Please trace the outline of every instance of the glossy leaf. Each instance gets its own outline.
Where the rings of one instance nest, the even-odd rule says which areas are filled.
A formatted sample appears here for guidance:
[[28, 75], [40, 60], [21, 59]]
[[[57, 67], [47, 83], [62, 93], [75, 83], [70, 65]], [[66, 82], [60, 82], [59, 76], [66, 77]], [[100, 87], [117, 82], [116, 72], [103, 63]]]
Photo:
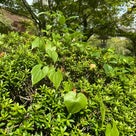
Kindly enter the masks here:
[[31, 72], [31, 75], [32, 85], [34, 85], [44, 78], [47, 74], [49, 70], [48, 66], [43, 67], [43, 69], [41, 69], [42, 65], [43, 64], [39, 64], [35, 66], [34, 66]]
[[54, 47], [56, 46], [52, 47], [50, 42], [48, 42], [48, 45], [46, 47], [46, 52], [50, 58], [53, 58], [51, 59], [55, 62], [54, 63], [57, 61], [58, 57], [58, 55], [56, 51], [56, 47]]
[[38, 37], [32, 42], [32, 49], [37, 48], [35, 47], [40, 47], [38, 48], [43, 49], [45, 44], [44, 40], [42, 38]]
[[75, 92], [72, 91], [68, 93], [64, 96], [64, 103], [69, 113], [73, 114], [78, 112], [82, 109], [86, 107], [87, 103], [87, 99], [85, 95], [81, 93], [78, 93], [78, 94]]
[[58, 56], [58, 55], [56, 51], [49, 49], [46, 51], [49, 56], [50, 57], [51, 57], [55, 64], [56, 60], [57, 62]]
[[53, 79], [53, 83], [56, 88], [57, 89], [60, 85], [61, 81], [63, 80], [63, 76], [61, 72], [61, 71], [58, 70], [58, 71], [54, 73]]
[[58, 87], [59, 87], [62, 80], [63, 80], [63, 76], [61, 71], [59, 69], [56, 73], [55, 69], [54, 69], [50, 70], [50, 71], [48, 75], [49, 78], [52, 82], [56, 89], [58, 89]]
[[54, 67], [50, 67], [48, 74], [48, 78], [51, 80], [52, 79], [55, 72], [55, 68]]

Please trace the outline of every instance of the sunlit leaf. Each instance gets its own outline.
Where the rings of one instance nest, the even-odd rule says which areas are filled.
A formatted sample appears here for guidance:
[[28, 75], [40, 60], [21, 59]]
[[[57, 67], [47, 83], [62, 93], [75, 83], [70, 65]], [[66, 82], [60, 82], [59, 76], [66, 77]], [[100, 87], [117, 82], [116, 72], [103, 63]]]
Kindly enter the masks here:
[[53, 69], [51, 70], [50, 71], [48, 75], [49, 78], [52, 82], [56, 89], [58, 89], [58, 87], [59, 87], [62, 80], [63, 80], [63, 76], [61, 71], [59, 69], [57, 72]]
[[111, 130], [111, 136], [119, 136], [119, 132], [116, 125], [116, 123], [113, 119], [113, 126]]
[[38, 48], [43, 49], [45, 44], [44, 40], [42, 38], [38, 37], [32, 42], [32, 49], [37, 48], [35, 47], [40, 47]]
[[106, 129], [105, 136], [111, 136], [111, 124], [107, 124]]
[[43, 69], [40, 68], [42, 68], [42, 64], [37, 64], [39, 65], [34, 66], [31, 72], [31, 75], [32, 85], [34, 85], [44, 78], [47, 74], [49, 69], [48, 66], [43, 67]]
[[72, 91], [68, 93], [64, 96], [64, 103], [69, 113], [73, 114], [78, 112], [82, 109], [86, 107], [87, 103], [87, 99], [85, 95], [81, 93], [78, 93], [78, 94], [75, 92]]
[[58, 55], [56, 51], [48, 49], [47, 51], [46, 51], [50, 58], [53, 58], [51, 59], [55, 62], [54, 63], [57, 61], [58, 57]]

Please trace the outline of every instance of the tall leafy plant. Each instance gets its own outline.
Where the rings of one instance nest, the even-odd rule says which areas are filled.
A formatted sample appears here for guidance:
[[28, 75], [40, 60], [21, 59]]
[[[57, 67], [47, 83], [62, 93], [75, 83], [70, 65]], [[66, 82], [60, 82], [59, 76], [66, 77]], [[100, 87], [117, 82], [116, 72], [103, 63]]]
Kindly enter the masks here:
[[[56, 70], [54, 66], [54, 65], [50, 67], [49, 65], [43, 66], [43, 64], [38, 64], [34, 66], [31, 71], [31, 76], [32, 84], [33, 86], [47, 76], [53, 84], [54, 85], [56, 89], [60, 86], [61, 81], [63, 80], [63, 76], [61, 71], [60, 70]], [[32, 49], [38, 48], [39, 49], [42, 51], [44, 51], [46, 56], [47, 56], [52, 59], [53, 63], [55, 64], [58, 58], [58, 55], [56, 51], [56, 47], [51, 45], [51, 42], [49, 41], [50, 44], [46, 45], [45, 43], [45, 39], [43, 38], [37, 37], [32, 43]]]

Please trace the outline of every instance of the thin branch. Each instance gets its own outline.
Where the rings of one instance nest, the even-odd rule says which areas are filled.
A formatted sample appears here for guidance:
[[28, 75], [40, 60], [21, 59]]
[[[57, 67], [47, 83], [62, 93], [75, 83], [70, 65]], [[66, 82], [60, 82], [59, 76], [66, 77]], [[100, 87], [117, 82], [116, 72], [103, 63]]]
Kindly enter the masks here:
[[30, 6], [26, 0], [22, 0], [23, 3], [26, 9], [27, 9], [31, 16], [34, 21], [35, 24], [38, 25], [39, 29], [41, 29], [40, 26], [41, 26], [41, 22], [34, 12], [32, 10]]

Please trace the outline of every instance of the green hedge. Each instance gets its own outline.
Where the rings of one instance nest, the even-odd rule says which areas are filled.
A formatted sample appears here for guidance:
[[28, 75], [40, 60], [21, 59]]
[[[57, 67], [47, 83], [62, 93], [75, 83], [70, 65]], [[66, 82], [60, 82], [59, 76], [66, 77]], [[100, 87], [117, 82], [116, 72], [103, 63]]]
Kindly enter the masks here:
[[[48, 46], [48, 44], [55, 46], [58, 57], [57, 61], [55, 63], [45, 52], [44, 48], [37, 48], [32, 49], [33, 41], [36, 37], [25, 34], [19, 36], [18, 33], [10, 33], [9, 35], [0, 35], [0, 135], [5, 136], [66, 136], [64, 135], [71, 136], [111, 136], [114, 134], [122, 136], [135, 136], [136, 120], [135, 118], [136, 114], [135, 107], [136, 109], [136, 71], [135, 58], [122, 56], [117, 54], [111, 49], [102, 49], [90, 46], [86, 43], [81, 42], [78, 38], [79, 34], [75, 33], [68, 34], [61, 36], [59, 34], [52, 36], [52, 39], [43, 37], [39, 40], [43, 41], [42, 46]], [[31, 75], [31, 71], [36, 64], [46, 65], [60, 70], [63, 75], [63, 80], [58, 88], [56, 89], [48, 77], [43, 78], [36, 84], [32, 87]], [[64, 95], [72, 91], [83, 94], [86, 96], [88, 103], [86, 107], [74, 114], [69, 114], [64, 103]]]

